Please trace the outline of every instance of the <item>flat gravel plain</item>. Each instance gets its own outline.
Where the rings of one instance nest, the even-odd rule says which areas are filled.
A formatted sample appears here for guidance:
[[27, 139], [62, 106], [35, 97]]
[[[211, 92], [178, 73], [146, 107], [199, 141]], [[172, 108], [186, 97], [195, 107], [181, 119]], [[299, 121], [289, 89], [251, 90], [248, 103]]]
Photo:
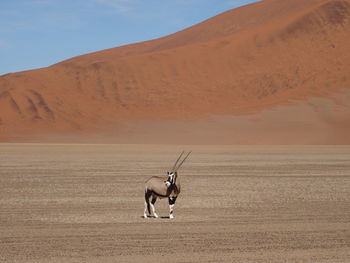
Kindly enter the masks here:
[[[144, 262], [338, 262], [350, 262], [350, 146], [199, 146], [56, 144], [0, 144], [0, 262]], [[182, 191], [175, 206], [175, 220], [168, 219], [167, 200], [161, 200], [156, 203], [157, 212], [163, 217], [143, 219], [144, 199], [144, 182], [151, 176], [165, 174], [182, 150], [193, 150], [192, 155], [179, 171]]]

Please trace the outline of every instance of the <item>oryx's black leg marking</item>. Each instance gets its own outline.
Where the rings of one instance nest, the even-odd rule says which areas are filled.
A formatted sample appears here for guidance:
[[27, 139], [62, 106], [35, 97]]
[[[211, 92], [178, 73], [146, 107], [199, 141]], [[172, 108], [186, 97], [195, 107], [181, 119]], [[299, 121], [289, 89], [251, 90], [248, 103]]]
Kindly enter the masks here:
[[157, 199], [157, 197], [155, 196], [153, 196], [151, 202], [153, 205], [154, 205]]
[[176, 201], [176, 198], [178, 197], [169, 197], [168, 199], [169, 205], [174, 205]]
[[147, 214], [146, 214], [148, 210], [148, 212], [149, 216], [151, 213], [150, 201], [149, 200], [152, 194], [150, 191], [146, 191], [145, 194], [145, 206], [144, 217], [147, 218]]
[[169, 218], [173, 218], [174, 217], [173, 215], [174, 207], [176, 200], [177, 197], [170, 197], [168, 198], [169, 208]]

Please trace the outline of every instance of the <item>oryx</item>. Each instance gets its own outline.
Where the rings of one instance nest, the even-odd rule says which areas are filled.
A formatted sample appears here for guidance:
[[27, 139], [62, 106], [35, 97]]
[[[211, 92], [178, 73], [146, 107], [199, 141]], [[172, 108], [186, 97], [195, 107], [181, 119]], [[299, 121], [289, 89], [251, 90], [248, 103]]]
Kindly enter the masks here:
[[[161, 177], [157, 176], [154, 176], [147, 180], [145, 184], [145, 201], [144, 218], [147, 218], [147, 211], [150, 216], [152, 211], [154, 217], [158, 218], [154, 205], [158, 197], [159, 198], [168, 198], [169, 208], [169, 217], [170, 219], [174, 218], [173, 211], [175, 202], [177, 198], [180, 193], [180, 182], [177, 171], [181, 166], [190, 154], [191, 152], [188, 153], [180, 163], [178, 166], [178, 163], [184, 153], [183, 151], [178, 158], [170, 172], [167, 173], [168, 178]], [[151, 202], [149, 201], [152, 196]]]

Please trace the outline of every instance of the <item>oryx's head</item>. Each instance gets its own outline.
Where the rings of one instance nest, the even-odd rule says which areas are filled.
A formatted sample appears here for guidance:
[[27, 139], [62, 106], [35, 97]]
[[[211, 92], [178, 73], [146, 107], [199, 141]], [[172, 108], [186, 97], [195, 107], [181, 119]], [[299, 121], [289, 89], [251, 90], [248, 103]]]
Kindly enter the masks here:
[[177, 171], [188, 157], [191, 153], [192, 152], [188, 152], [188, 153], [183, 159], [179, 164], [179, 162], [184, 153], [184, 151], [183, 151], [178, 158], [175, 163], [170, 172], [168, 170], [167, 174], [168, 178], [167, 182], [169, 182], [171, 184], [176, 184], [177, 176]]
[[177, 172], [167, 172], [168, 180], [167, 180], [171, 185], [176, 184]]

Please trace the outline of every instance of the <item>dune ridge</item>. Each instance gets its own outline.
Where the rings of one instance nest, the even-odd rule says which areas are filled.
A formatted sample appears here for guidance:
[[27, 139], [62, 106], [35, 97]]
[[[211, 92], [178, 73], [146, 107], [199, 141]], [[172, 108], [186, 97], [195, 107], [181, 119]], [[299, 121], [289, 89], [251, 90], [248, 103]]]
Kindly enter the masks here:
[[[187, 140], [194, 141], [202, 128], [211, 129], [217, 125], [213, 130], [221, 140], [216, 140], [214, 136], [203, 137], [198, 143], [287, 143], [345, 144], [350, 143], [350, 127], [349, 123], [350, 103], [345, 98], [350, 86], [350, 0], [312, 0], [308, 1], [266, 0], [226, 12], [180, 32], [158, 39], [110, 49], [73, 58], [45, 68], [0, 76], [0, 141], [39, 141], [43, 138], [50, 138], [50, 134], [92, 135], [101, 132], [114, 131], [103, 139], [119, 142], [133, 142], [137, 136], [139, 142], [158, 142], [161, 135], [168, 132], [166, 128], [156, 129], [162, 122], [173, 121], [172, 126], [192, 136]], [[244, 133], [248, 131], [250, 138], [227, 132], [237, 127]], [[212, 120], [221, 116], [232, 116], [224, 122], [213, 123]], [[207, 122], [196, 127], [184, 123]], [[145, 125], [152, 134], [144, 138]], [[281, 136], [272, 136], [270, 127], [274, 127], [273, 133]], [[285, 106], [291, 114], [286, 116]], [[304, 122], [297, 123], [301, 115]], [[285, 125], [278, 125], [282, 119]], [[168, 141], [175, 137], [169, 135]]]

